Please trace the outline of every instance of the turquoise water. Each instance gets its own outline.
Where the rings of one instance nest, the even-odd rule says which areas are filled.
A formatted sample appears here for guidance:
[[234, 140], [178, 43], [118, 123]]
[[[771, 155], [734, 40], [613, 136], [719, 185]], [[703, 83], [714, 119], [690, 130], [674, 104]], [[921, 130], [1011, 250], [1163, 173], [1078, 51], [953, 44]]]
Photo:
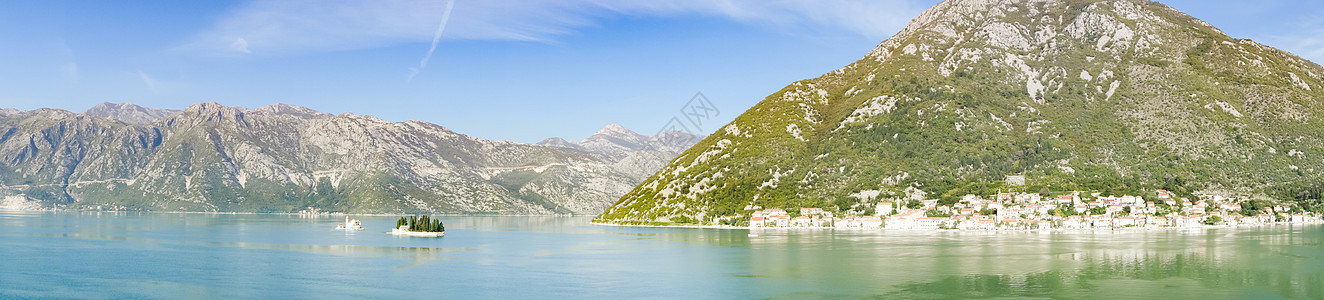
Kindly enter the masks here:
[[331, 230], [343, 218], [304, 218], [282, 215], [133, 214], [0, 212], [0, 298], [399, 298], [417, 296], [432, 298], [790, 298], [945, 298], [1008, 297], [1112, 299], [1161, 297], [1175, 299], [1324, 298], [1324, 231], [1320, 226], [1129, 232], [1037, 232], [759, 231], [754, 238], [745, 230], [602, 227], [587, 225], [588, 217], [443, 217], [448, 230], [445, 238], [405, 238], [383, 234], [396, 222], [394, 217], [363, 217], [367, 231], [347, 232]]

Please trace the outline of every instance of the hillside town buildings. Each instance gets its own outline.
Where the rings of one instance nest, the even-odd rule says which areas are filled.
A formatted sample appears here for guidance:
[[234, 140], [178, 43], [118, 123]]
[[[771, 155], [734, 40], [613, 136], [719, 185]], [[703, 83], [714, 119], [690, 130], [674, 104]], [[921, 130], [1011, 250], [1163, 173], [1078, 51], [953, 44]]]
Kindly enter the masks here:
[[986, 198], [979, 195], [966, 195], [955, 203], [945, 204], [935, 199], [915, 201], [888, 200], [870, 203], [875, 214], [837, 216], [820, 208], [798, 208], [794, 217], [784, 209], [766, 209], [753, 212], [748, 225], [752, 228], [858, 228], [996, 230], [1041, 229], [1182, 228], [1213, 226], [1251, 226], [1280, 223], [1303, 224], [1324, 224], [1324, 218], [1315, 213], [1298, 212], [1281, 205], [1264, 208], [1246, 216], [1241, 205], [1234, 199], [1216, 195], [1205, 195], [1196, 200], [1175, 197], [1170, 191], [1158, 190], [1148, 197], [1126, 195], [1120, 196], [1104, 196], [1096, 194], [1084, 197], [1078, 192], [1048, 197], [1030, 193], [999, 193]]

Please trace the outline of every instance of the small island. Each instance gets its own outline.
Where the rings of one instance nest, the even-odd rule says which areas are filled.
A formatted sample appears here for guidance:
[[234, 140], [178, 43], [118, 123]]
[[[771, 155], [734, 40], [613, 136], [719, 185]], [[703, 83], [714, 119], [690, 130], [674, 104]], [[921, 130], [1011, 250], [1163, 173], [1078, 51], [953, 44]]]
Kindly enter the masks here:
[[338, 224], [335, 229], [337, 230], [356, 231], [362, 230], [366, 229], [362, 227], [362, 222], [356, 219], [350, 220], [347, 215], [345, 218], [345, 223]]
[[444, 236], [445, 226], [440, 220], [431, 219], [427, 216], [411, 216], [409, 217], [401, 217], [397, 222], [397, 227], [392, 229], [391, 234], [415, 237], [440, 237]]

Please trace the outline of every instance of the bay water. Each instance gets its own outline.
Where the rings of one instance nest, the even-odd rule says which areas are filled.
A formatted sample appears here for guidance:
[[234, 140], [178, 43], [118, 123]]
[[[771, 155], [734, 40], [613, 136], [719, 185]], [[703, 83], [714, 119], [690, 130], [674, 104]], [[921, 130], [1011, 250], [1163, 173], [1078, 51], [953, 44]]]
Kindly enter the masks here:
[[1324, 299], [1324, 229], [1317, 225], [1176, 230], [991, 232], [860, 230], [737, 230], [593, 226], [589, 217], [550, 217], [470, 216], [440, 217], [448, 230], [443, 238], [409, 238], [385, 234], [395, 224], [396, 216], [356, 216], [368, 230], [352, 232], [332, 230], [342, 217], [301, 217], [296, 215], [55, 212], [0, 212], [0, 298], [460, 298], [685, 299], [832, 298], [941, 299], [949, 298], [1194, 299]]

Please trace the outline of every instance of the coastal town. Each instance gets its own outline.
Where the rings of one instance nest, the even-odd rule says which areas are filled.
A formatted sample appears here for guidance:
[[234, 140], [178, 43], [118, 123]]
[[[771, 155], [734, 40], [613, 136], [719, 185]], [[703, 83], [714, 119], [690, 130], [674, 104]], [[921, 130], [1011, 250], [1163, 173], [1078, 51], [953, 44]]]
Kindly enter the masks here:
[[944, 204], [937, 200], [897, 200], [872, 203], [873, 214], [837, 216], [820, 208], [800, 208], [796, 211], [775, 208], [755, 210], [749, 220], [749, 228], [852, 228], [994, 230], [1145, 228], [1190, 228], [1210, 226], [1251, 226], [1281, 223], [1302, 224], [1319, 224], [1324, 222], [1319, 214], [1299, 211], [1281, 205], [1267, 206], [1248, 215], [1237, 200], [1217, 195], [1201, 195], [1197, 201], [1175, 196], [1167, 190], [1157, 190], [1150, 196], [1104, 196], [1093, 194], [1083, 198], [1079, 191], [1047, 198], [1035, 193], [998, 193], [986, 199], [977, 195], [966, 195], [956, 203]]

